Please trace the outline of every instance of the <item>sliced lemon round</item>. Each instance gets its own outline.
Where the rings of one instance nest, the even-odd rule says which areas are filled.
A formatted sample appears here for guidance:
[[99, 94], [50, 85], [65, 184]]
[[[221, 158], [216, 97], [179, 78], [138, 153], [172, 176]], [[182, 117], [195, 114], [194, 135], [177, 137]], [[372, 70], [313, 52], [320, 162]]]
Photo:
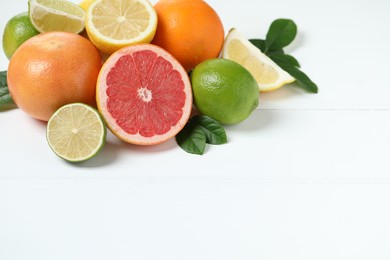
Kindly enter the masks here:
[[286, 84], [293, 82], [295, 79], [289, 74], [282, 69], [272, 60], [262, 52], [234, 28], [229, 31], [222, 50], [222, 56], [223, 58], [232, 60], [237, 62], [249, 70], [256, 80], [261, 92], [271, 91], [279, 88]]
[[97, 110], [87, 105], [80, 103], [72, 103], [59, 108], [52, 116], [48, 122], [46, 135], [48, 143], [54, 153], [63, 159], [70, 162], [79, 162], [87, 160], [95, 156], [101, 150], [104, 145], [106, 137], [106, 126]]
[[155, 34], [157, 26], [157, 15], [152, 5], [146, 0], [96, 0], [91, 3], [87, 10], [86, 23], [86, 28], [89, 38], [98, 49], [104, 53], [109, 54], [113, 53], [121, 48], [132, 44], [141, 43], [150, 43]]
[[33, 25], [39, 32], [60, 31], [75, 33], [77, 34], [84, 30], [85, 20], [86, 15], [84, 10], [78, 5], [68, 1], [64, 0], [29, 0], [29, 16]]

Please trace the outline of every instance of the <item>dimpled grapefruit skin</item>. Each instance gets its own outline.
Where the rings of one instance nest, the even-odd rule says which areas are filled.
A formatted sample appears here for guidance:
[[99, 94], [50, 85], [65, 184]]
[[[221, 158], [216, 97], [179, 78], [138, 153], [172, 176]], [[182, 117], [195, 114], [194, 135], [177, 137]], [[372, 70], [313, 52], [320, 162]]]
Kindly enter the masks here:
[[39, 34], [24, 42], [15, 52], [10, 61], [8, 68], [7, 82], [11, 96], [19, 108], [34, 118], [44, 121], [48, 121], [55, 111], [62, 106], [71, 103], [79, 102], [95, 106], [96, 86], [97, 79], [102, 65], [102, 60], [98, 51], [91, 42], [87, 40], [82, 36], [66, 32], [50, 32]]
[[146, 145], [158, 144], [173, 137], [184, 127], [190, 116], [192, 105], [192, 91], [188, 75], [183, 67], [171, 55], [161, 48], [150, 44], [140, 44], [123, 48], [112, 55], [105, 63], [99, 75], [97, 86], [97, 100], [98, 108], [111, 131], [122, 140], [133, 144]]

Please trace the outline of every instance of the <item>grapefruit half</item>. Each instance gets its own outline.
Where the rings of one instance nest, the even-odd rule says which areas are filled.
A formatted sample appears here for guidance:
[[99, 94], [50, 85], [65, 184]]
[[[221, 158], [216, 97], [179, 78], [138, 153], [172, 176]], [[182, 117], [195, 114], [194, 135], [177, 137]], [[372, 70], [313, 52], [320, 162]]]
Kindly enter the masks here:
[[176, 135], [187, 123], [192, 109], [192, 93], [191, 84], [187, 72], [173, 56], [163, 49], [151, 44], [138, 44], [122, 48], [110, 56], [101, 69], [97, 83], [97, 102], [98, 108], [111, 132], [121, 139], [129, 143], [141, 145], [149, 145], [161, 143]]

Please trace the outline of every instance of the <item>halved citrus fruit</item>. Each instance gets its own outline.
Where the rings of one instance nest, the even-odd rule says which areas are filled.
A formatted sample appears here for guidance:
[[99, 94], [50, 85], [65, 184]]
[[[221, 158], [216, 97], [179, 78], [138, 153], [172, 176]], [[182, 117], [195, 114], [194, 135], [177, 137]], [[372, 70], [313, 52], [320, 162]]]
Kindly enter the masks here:
[[84, 9], [86, 11], [87, 11], [89, 6], [94, 0], [81, 0], [80, 4], [79, 2], [78, 5]]
[[229, 31], [229, 32], [226, 38], [222, 52], [222, 57], [228, 59], [235, 61], [243, 66], [248, 70], [249, 70], [256, 80], [260, 91], [263, 92], [269, 91], [277, 89], [286, 84], [293, 82], [295, 79], [281, 68], [272, 60], [264, 54], [247, 39], [234, 28]]
[[93, 157], [99, 152], [104, 145], [106, 136], [106, 127], [104, 122], [97, 110], [90, 106], [80, 103], [73, 103], [61, 107], [53, 114], [48, 123], [47, 128], [47, 141], [53, 152], [63, 159], [72, 162], [79, 162], [84, 161]]
[[192, 109], [192, 93], [190, 81], [187, 72], [173, 56], [163, 49], [151, 44], [138, 44], [122, 48], [110, 56], [101, 69], [97, 84], [97, 102], [98, 108], [111, 131], [121, 139], [129, 143], [144, 145], [158, 144], [169, 139], [177, 134], [184, 126], [188, 120]]
[[60, 31], [75, 33], [77, 34], [84, 30], [85, 18], [86, 14], [84, 10], [78, 5], [66, 0], [29, 0], [29, 16], [33, 25], [39, 32]]
[[153, 38], [155, 34], [157, 26], [157, 14], [153, 7], [148, 0], [94, 0], [87, 9], [86, 24], [86, 28], [89, 38], [98, 49], [104, 53], [110, 54], [122, 48], [131, 44], [142, 43], [149, 43]]

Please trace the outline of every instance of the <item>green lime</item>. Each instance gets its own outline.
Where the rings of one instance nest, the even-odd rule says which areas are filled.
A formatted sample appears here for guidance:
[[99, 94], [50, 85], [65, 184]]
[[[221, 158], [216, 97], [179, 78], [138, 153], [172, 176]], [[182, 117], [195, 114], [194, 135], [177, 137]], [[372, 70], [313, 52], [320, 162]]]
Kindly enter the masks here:
[[97, 155], [104, 145], [106, 137], [106, 126], [98, 111], [92, 107], [81, 103], [73, 103], [61, 107], [54, 113], [48, 122], [46, 135], [48, 143], [54, 153], [66, 161], [75, 162], [79, 162], [87, 160]]
[[224, 59], [211, 59], [203, 62], [195, 67], [191, 75], [191, 80], [193, 91], [195, 105], [201, 113], [213, 118], [223, 124], [236, 124], [244, 120], [255, 110], [258, 105], [259, 97], [259, 89], [256, 81], [250, 72], [241, 65], [233, 61]]
[[11, 18], [7, 23], [4, 30], [3, 37], [3, 49], [9, 60], [13, 54], [20, 45], [27, 40], [32, 37], [40, 33], [34, 28], [31, 22], [27, 12], [23, 12]]

